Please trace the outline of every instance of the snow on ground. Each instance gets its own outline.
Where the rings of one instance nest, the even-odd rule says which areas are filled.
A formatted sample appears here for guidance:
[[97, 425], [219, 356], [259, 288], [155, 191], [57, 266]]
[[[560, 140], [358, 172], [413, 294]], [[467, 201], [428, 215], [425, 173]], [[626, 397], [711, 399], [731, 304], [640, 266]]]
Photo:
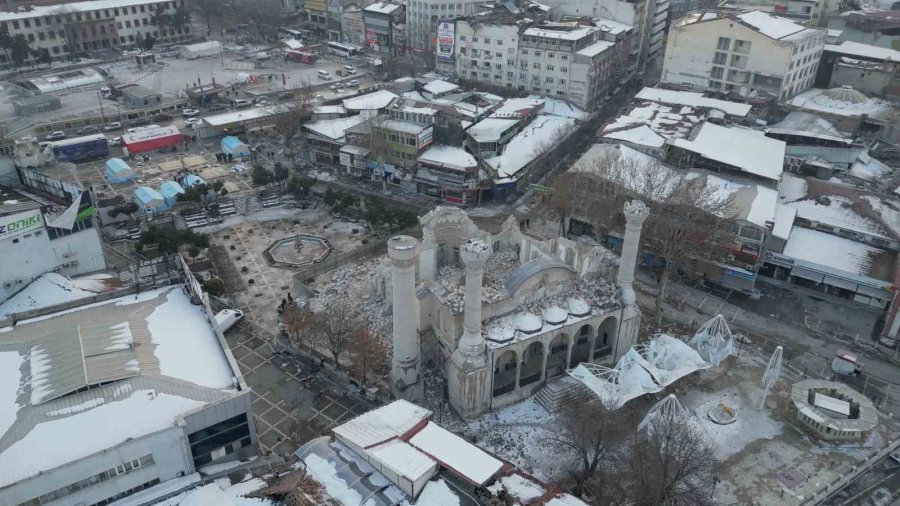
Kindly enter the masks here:
[[[200, 307], [194, 306], [183, 292], [177, 289], [170, 289], [165, 300], [146, 318], [152, 341], [156, 346], [154, 353], [159, 360], [161, 374], [187, 381], [210, 388], [229, 388], [232, 384], [232, 372], [217, 338], [213, 330]], [[204, 356], [204, 360], [196, 359]]]
[[542, 496], [545, 492], [544, 488], [532, 481], [518, 474], [513, 474], [508, 476], [503, 477], [488, 488], [492, 493], [498, 493], [501, 489], [505, 489], [511, 496], [522, 501], [529, 501]]
[[5, 318], [14, 313], [34, 310], [86, 298], [111, 289], [109, 285], [102, 279], [93, 278], [74, 280], [53, 272], [39, 276], [23, 289], [4, 302], [0, 307], [0, 318]]
[[[783, 424], [771, 418], [767, 410], [758, 408], [759, 398], [733, 388], [709, 392], [696, 388], [690, 388], [678, 398], [684, 406], [694, 411], [700, 426], [708, 436], [715, 457], [720, 460], [725, 460], [730, 456], [738, 453], [751, 443], [761, 439], [773, 439], [783, 432]], [[737, 412], [737, 421], [729, 425], [718, 425], [709, 420], [707, 416], [708, 412], [722, 403]], [[754, 389], [753, 393], [763, 394], [761, 389]]]
[[0, 352], [0, 436], [2, 436], [11, 425], [15, 422], [18, 411], [20, 407], [17, 402], [18, 391], [21, 379], [20, 368], [24, 360], [17, 352], [11, 351], [7, 352]]
[[[26, 436], [9, 446], [0, 456], [0, 487], [4, 486], [117, 445], [130, 438], [136, 438], [174, 426], [175, 417], [202, 406], [202, 402], [148, 390], [137, 390], [125, 399], [106, 403], [77, 415], [39, 423]], [[72, 435], [90, 435], [90, 437], [77, 437]]]
[[311, 170], [308, 176], [319, 181], [330, 182], [335, 181], [334, 175], [327, 171], [323, 170]]
[[549, 481], [566, 470], [566, 465], [572, 457], [564, 454], [546, 439], [551, 435], [554, 417], [538, 404], [533, 396], [524, 401], [494, 410], [484, 415], [465, 422], [467, 431], [477, 436], [477, 444], [487, 451], [511, 462], [524, 471], [543, 481]]

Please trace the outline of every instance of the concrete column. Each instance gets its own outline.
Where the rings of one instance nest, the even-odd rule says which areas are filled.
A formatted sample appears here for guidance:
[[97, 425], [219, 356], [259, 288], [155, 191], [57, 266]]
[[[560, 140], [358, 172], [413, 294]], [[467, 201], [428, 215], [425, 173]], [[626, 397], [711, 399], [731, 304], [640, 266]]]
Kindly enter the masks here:
[[569, 340], [568, 344], [565, 369], [571, 369], [571, 360], [572, 354], [575, 344], [577, 340], [577, 335], [573, 336], [569, 336]]
[[643, 224], [649, 213], [649, 209], [642, 201], [632, 200], [624, 205], [624, 212], [626, 220], [626, 225], [619, 268], [616, 279], [616, 283], [620, 291], [621, 302], [626, 306], [633, 306], [636, 302], [636, 296], [633, 288], [634, 276], [637, 258], [640, 248], [640, 237]]
[[464, 356], [477, 356], [483, 354], [485, 345], [482, 335], [482, 286], [483, 274], [486, 262], [491, 253], [489, 245], [478, 239], [470, 239], [460, 249], [460, 255], [465, 265], [464, 321], [463, 326], [463, 334], [459, 341], [458, 347]]
[[388, 255], [392, 264], [392, 294], [393, 352], [391, 375], [391, 388], [393, 396], [410, 400], [420, 400], [423, 390], [419, 374], [420, 358], [420, 349], [418, 328], [419, 320], [419, 304], [416, 295], [416, 268], [419, 251], [419, 243], [414, 237], [399, 235], [388, 239]]
[[520, 386], [521, 368], [523, 364], [523, 359], [522, 355], [519, 355], [518, 359], [516, 366], [516, 371], [515, 390], [519, 390]]

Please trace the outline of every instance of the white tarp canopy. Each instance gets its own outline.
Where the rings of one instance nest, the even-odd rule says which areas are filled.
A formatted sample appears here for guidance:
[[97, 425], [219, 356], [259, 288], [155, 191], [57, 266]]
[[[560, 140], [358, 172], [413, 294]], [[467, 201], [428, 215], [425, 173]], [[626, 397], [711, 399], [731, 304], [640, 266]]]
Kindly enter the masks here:
[[729, 355], [734, 351], [734, 339], [727, 323], [722, 315], [718, 314], [702, 326], [695, 334], [690, 341], [689, 344], [695, 348], [703, 359], [716, 366]]
[[696, 371], [709, 368], [711, 364], [704, 360], [697, 351], [692, 348], [686, 343], [676, 338], [664, 334], [651, 341], [646, 345], [638, 348], [645, 361], [651, 366], [650, 373], [661, 386], [668, 386], [681, 378]]

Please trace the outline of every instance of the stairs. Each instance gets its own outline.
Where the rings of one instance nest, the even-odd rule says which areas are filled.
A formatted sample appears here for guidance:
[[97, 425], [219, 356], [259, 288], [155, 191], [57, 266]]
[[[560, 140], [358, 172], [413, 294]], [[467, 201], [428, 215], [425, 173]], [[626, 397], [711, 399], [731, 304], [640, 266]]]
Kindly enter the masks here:
[[192, 228], [201, 227], [209, 224], [209, 220], [204, 210], [198, 209], [199, 210], [194, 210], [182, 212], [181, 215], [187, 228]]
[[535, 394], [535, 400], [550, 413], [556, 413], [563, 407], [578, 402], [583, 402], [590, 399], [592, 393], [580, 382], [568, 376], [563, 376], [551, 380]]

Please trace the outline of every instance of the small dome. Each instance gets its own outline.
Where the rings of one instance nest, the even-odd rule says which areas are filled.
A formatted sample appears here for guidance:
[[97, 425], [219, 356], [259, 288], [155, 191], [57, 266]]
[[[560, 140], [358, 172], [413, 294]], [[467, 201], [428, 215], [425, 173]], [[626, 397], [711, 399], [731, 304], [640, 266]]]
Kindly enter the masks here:
[[863, 104], [868, 102], [869, 98], [865, 95], [849, 86], [845, 85], [846, 86], [837, 87], [826, 90], [819, 95], [814, 101], [820, 102], [820, 98], [851, 104]]
[[568, 312], [573, 316], [579, 317], [588, 315], [591, 310], [589, 305], [584, 299], [580, 298], [573, 298], [568, 298], [567, 302]]
[[568, 318], [568, 313], [557, 305], [552, 306], [544, 309], [543, 312], [543, 320], [547, 323], [553, 325], [564, 323]]
[[483, 333], [486, 340], [499, 343], [506, 343], [513, 340], [515, 336], [516, 329], [513, 325], [510, 318], [505, 317], [492, 322], [485, 327]]
[[542, 319], [533, 313], [523, 312], [515, 316], [514, 322], [516, 329], [522, 332], [530, 334], [540, 331], [543, 325]]

